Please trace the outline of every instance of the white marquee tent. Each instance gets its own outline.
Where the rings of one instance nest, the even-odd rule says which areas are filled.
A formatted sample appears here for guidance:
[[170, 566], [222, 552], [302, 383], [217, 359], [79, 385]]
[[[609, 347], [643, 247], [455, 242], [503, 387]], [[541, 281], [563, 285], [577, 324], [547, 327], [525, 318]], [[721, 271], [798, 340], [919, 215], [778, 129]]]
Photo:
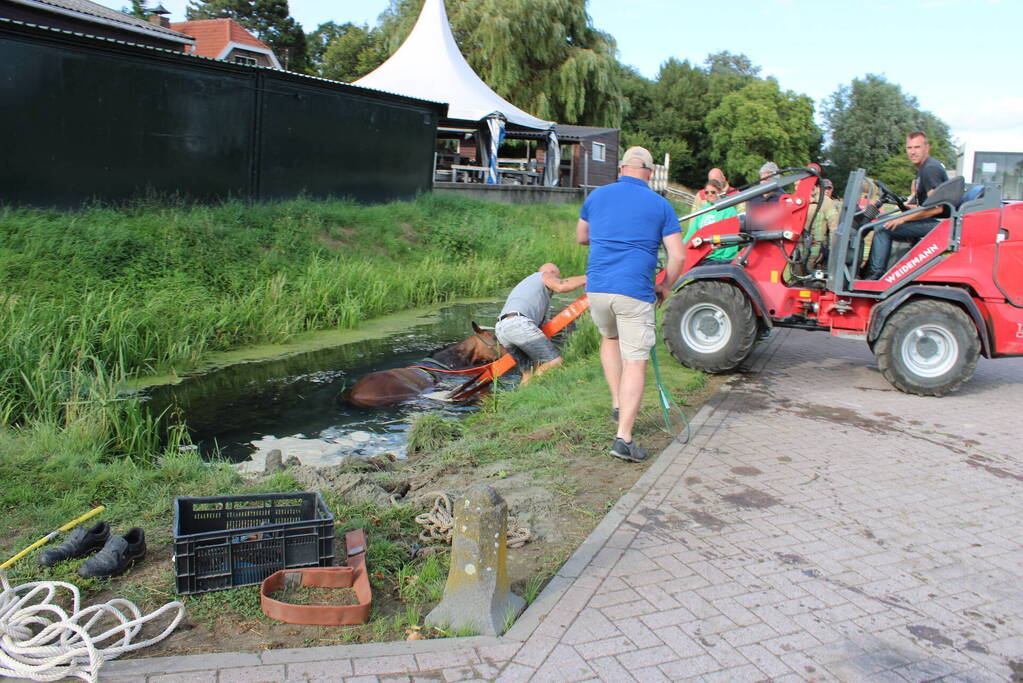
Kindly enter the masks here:
[[554, 123], [537, 118], [505, 100], [484, 83], [465, 60], [455, 41], [449, 25], [443, 0], [426, 0], [415, 26], [400, 48], [382, 65], [353, 84], [359, 86], [422, 99], [449, 103], [449, 119], [472, 122], [489, 143], [481, 146], [488, 156], [481, 165], [490, 166], [487, 182], [497, 183], [497, 151], [505, 135], [506, 124], [532, 130], [548, 131], [548, 148], [544, 179], [546, 185], [557, 185], [559, 158], [557, 137], [554, 131]]

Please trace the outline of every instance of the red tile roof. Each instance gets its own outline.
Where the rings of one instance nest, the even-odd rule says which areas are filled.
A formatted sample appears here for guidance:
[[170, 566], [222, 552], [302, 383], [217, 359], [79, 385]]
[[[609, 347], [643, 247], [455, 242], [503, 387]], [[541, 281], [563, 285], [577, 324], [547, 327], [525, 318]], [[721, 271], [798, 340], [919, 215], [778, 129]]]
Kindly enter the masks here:
[[194, 54], [205, 57], [214, 58], [219, 58], [229, 43], [233, 42], [269, 50], [268, 46], [260, 41], [237, 22], [228, 18], [197, 20], [172, 23], [171, 28], [175, 31], [194, 37], [196, 42], [190, 51]]

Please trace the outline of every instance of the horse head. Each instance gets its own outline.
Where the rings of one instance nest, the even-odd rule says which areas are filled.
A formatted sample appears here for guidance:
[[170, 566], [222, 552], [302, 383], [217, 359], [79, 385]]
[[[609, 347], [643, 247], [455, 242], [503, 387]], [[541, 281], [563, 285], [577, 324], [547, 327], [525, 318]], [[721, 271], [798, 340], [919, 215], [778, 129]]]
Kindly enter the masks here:
[[478, 366], [493, 362], [502, 356], [504, 352], [493, 332], [482, 328], [475, 322], [472, 323], [474, 334], [463, 341], [441, 350], [431, 356], [434, 360], [453, 369], [464, 369]]

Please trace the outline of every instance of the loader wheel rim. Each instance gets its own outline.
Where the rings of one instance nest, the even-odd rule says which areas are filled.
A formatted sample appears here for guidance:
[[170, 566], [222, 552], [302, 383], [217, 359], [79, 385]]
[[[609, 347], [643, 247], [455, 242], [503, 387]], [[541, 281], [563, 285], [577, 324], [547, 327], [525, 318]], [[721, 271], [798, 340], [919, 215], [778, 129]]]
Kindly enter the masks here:
[[901, 345], [901, 354], [902, 360], [907, 369], [917, 376], [929, 378], [941, 377], [953, 369], [959, 357], [959, 345], [954, 334], [945, 327], [937, 325], [923, 325], [913, 329], [905, 337]]
[[732, 328], [731, 319], [721, 307], [710, 303], [702, 303], [694, 306], [686, 311], [680, 324], [682, 337], [687, 346], [700, 353], [708, 354], [717, 352], [726, 347], [732, 336]]

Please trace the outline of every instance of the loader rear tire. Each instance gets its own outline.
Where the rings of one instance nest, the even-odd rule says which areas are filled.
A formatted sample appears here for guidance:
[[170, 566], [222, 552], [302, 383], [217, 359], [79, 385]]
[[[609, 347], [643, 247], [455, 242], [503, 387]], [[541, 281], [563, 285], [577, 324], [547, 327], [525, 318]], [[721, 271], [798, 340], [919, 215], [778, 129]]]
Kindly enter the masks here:
[[895, 388], [907, 393], [930, 396], [940, 396], [956, 390], [973, 375], [979, 357], [980, 343], [974, 323], [966, 312], [952, 303], [928, 299], [912, 301], [899, 308], [886, 322], [874, 346], [875, 353], [881, 373]]
[[710, 373], [724, 373], [736, 369], [750, 356], [758, 335], [757, 319], [750, 301], [741, 289], [725, 281], [697, 281], [684, 287], [671, 297], [666, 304], [663, 323], [663, 336], [671, 355], [684, 366]]

